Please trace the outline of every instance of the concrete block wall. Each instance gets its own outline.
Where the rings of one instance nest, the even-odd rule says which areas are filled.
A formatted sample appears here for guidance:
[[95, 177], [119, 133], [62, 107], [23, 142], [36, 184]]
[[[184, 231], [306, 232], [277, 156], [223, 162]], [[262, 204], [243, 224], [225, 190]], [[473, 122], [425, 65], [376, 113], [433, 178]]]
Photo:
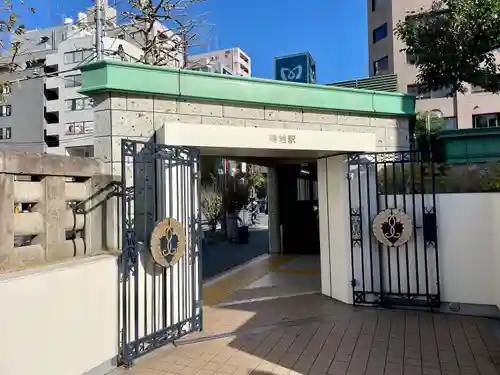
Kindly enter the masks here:
[[[109, 248], [104, 229], [108, 223], [103, 210], [109, 195], [113, 188], [111, 178], [102, 174], [103, 166], [99, 160], [46, 154], [9, 151], [0, 153], [0, 212], [2, 216], [0, 223], [0, 271], [38, 266], [64, 260], [98, 254]], [[15, 212], [14, 207], [22, 204], [30, 204], [31, 209], [21, 212]]]
[[103, 160], [114, 174], [120, 174], [121, 150], [121, 138], [128, 138], [147, 141], [166, 123], [177, 122], [204, 125], [220, 125], [240, 127], [258, 127], [280, 129], [373, 133], [377, 134], [377, 147], [381, 152], [409, 148], [408, 118], [377, 117], [331, 111], [316, 111], [309, 109], [292, 109], [257, 106], [203, 102], [113, 93], [104, 93], [94, 96], [96, 102], [94, 122], [95, 130], [95, 157]]

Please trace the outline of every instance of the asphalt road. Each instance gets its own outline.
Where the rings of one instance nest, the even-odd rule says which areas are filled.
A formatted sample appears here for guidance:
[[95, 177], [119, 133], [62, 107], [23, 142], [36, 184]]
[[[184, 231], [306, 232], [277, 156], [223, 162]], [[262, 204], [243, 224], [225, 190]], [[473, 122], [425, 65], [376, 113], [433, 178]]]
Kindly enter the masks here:
[[269, 250], [268, 229], [268, 217], [264, 214], [260, 214], [256, 225], [250, 226], [249, 231], [250, 232], [248, 244], [237, 244], [226, 241], [206, 246], [202, 254], [202, 263], [203, 279], [206, 280], [218, 275], [234, 267], [247, 262], [263, 254], [267, 254]]

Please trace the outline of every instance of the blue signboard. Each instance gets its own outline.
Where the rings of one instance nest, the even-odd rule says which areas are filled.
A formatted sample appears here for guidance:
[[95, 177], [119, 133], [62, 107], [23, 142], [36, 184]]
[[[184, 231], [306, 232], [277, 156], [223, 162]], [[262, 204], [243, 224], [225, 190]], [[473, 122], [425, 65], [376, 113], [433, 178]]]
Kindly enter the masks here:
[[301, 83], [309, 83], [311, 84], [316, 83], [316, 65], [311, 55], [307, 52], [303, 53], [279, 57], [275, 57], [275, 79], [277, 80]]

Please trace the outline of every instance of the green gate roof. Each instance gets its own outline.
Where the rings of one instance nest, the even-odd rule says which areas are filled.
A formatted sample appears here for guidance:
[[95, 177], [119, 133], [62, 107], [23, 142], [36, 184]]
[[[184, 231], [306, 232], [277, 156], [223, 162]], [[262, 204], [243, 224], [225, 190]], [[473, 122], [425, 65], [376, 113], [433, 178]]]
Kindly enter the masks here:
[[265, 106], [325, 110], [333, 110], [395, 116], [411, 116], [415, 114], [415, 97], [406, 94], [347, 88], [313, 84], [303, 84], [272, 80], [232, 76], [138, 64], [123, 63], [112, 61], [101, 61], [82, 66], [82, 84], [81, 93], [90, 94], [109, 91], [163, 96], [188, 99]]

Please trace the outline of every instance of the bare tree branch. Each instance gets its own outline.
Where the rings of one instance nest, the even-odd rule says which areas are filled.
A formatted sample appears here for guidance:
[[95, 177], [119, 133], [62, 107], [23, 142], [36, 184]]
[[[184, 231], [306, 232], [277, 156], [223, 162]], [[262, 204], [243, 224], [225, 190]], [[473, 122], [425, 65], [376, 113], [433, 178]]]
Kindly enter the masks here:
[[[16, 59], [20, 52], [21, 43], [12, 39], [13, 36], [18, 36], [24, 34], [25, 30], [24, 24], [20, 23], [18, 15], [19, 9], [26, 6], [23, 0], [3, 0], [0, 6], [0, 55], [4, 55], [8, 53], [9, 57], [7, 58], [0, 58], [0, 71], [14, 72], [20, 66], [16, 63]], [[5, 91], [10, 88], [10, 83], [0, 79], [0, 101], [3, 101]], [[27, 8], [30, 13], [34, 13], [35, 9], [31, 7], [27, 7]]]
[[[132, 10], [122, 13], [129, 22], [124, 25], [123, 30], [133, 34], [138, 32], [142, 33], [143, 40], [139, 43], [143, 51], [141, 62], [145, 64], [161, 66], [172, 66], [182, 68], [187, 67], [187, 57], [189, 48], [196, 46], [200, 38], [200, 32], [202, 28], [210, 26], [202, 20], [206, 14], [193, 15], [193, 7], [197, 4], [202, 4], [206, 0], [128, 0]], [[139, 42], [138, 38], [134, 40]]]

